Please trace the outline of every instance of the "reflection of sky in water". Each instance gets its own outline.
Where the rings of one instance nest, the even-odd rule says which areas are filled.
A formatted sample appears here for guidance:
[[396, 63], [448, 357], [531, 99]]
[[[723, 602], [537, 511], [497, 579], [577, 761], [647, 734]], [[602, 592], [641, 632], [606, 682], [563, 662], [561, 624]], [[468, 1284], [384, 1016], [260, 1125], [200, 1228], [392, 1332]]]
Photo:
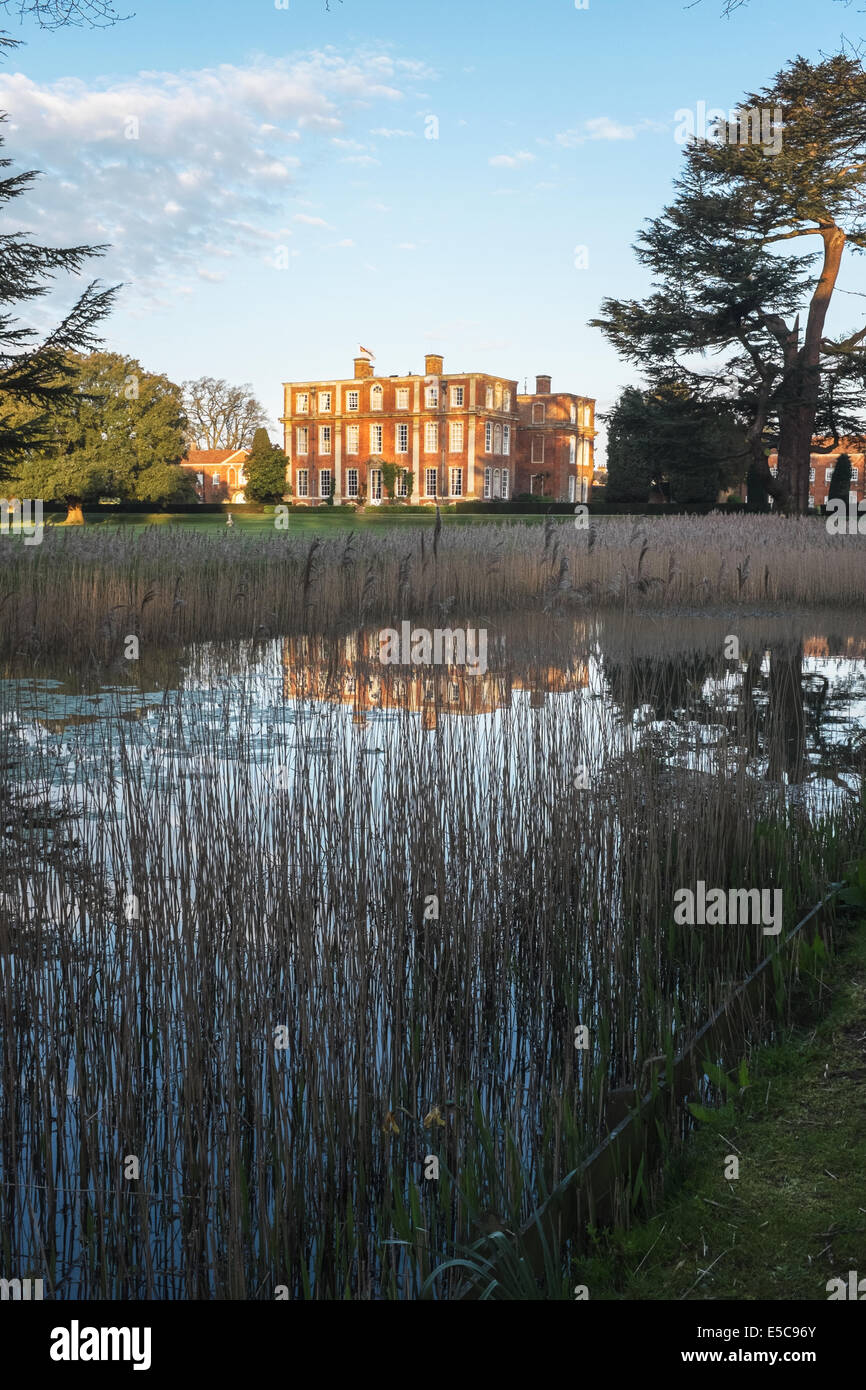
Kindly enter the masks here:
[[[650, 743], [672, 773], [686, 778], [739, 774], [757, 782], [767, 773], [767, 755], [737, 747], [736, 732], [723, 718], [736, 709], [742, 680], [736, 673], [700, 683], [693, 692], [706, 717], [694, 717], [694, 706], [662, 720], [645, 704], [624, 719], [605, 681], [603, 656], [589, 656], [584, 680], [536, 699], [538, 682], [528, 677], [503, 704], [468, 718], [441, 705], [436, 729], [425, 728], [422, 711], [367, 708], [360, 723], [351, 703], [287, 697], [283, 645], [260, 646], [249, 664], [204, 651], [196, 652], [176, 689], [144, 691], [115, 683], [96, 694], [72, 694], [60, 681], [4, 681], [0, 687], [0, 717], [10, 736], [10, 774], [21, 788], [74, 811], [60, 835], [81, 840], [78, 857], [104, 863], [121, 894], [129, 890], [126, 868], [131, 811], [141, 818], [170, 815], [145, 842], [149, 873], [161, 881], [154, 919], [177, 930], [183, 903], [172, 882], [182, 874], [190, 902], [195, 900], [197, 876], [225, 851], [223, 832], [254, 817], [267, 828], [266, 849], [282, 832], [279, 793], [295, 796], [303, 787], [310, 813], [303, 826], [319, 865], [331, 851], [335, 824], [349, 823], [358, 813], [357, 788], [362, 770], [368, 783], [370, 816], [343, 844], [351, 861], [363, 833], [397, 846], [400, 854], [412, 829], [412, 805], [386, 809], [382, 791], [398, 764], [421, 750], [419, 782], [423, 796], [424, 769], [455, 768], [451, 791], [483, 808], [501, 806], [521, 776], [534, 825], [545, 835], [556, 813], [554, 776], [586, 764], [591, 788], [610, 762], [610, 780], [616, 783], [616, 762]], [[826, 749], [843, 751], [866, 728], [866, 661], [807, 657], [803, 673], [827, 677], [829, 687], [821, 723], [806, 717], [806, 759], [815, 773]], [[87, 902], [56, 869], [46, 869], [49, 915], [79, 942], [87, 931]], [[836, 780], [815, 775], [786, 792], [815, 814], [857, 789], [857, 777], [841, 768]], [[504, 983], [499, 999], [510, 1047], [500, 1060], [519, 1082], [524, 1055], [519, 1052], [518, 1003]], [[326, 886], [314, 907], [313, 930], [330, 936], [337, 908]], [[478, 890], [483, 911], [483, 882], [497, 865], [467, 866], [466, 896]], [[81, 1083], [72, 1057], [56, 1082], [72, 1097]], [[125, 922], [112, 916], [102, 950], [114, 952]], [[377, 1068], [387, 1050], [387, 1029], [369, 1043]], [[503, 853], [518, 857], [523, 848], [518, 822]], [[259, 905], [266, 914], [281, 885], [269, 883]], [[67, 1116], [65, 1142], [73, 1143], [78, 1117], [74, 1110]], [[767, 690], [758, 688], [754, 704], [765, 711]], [[334, 803], [318, 816], [327, 785]], [[443, 816], [443, 854], [448, 855], [447, 820]], [[469, 754], [472, 780], [463, 778]], [[15, 980], [14, 952], [7, 978]]]

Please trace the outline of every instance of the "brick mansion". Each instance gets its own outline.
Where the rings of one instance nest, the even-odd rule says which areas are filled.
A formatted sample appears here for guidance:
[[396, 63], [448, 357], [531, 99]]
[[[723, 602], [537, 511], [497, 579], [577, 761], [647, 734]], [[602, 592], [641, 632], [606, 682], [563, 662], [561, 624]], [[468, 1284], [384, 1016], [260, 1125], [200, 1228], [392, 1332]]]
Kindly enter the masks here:
[[376, 376], [370, 353], [355, 357], [352, 378], [284, 383], [284, 444], [292, 502], [303, 505], [387, 502], [389, 482], [396, 499], [412, 503], [509, 498], [522, 494], [540, 494], [554, 501], [588, 501], [594, 471], [594, 400], [578, 394], [552, 392], [550, 376], [537, 376], [535, 393], [519, 394], [517, 381], [485, 373], [445, 373], [442, 355], [427, 354], [424, 374]]

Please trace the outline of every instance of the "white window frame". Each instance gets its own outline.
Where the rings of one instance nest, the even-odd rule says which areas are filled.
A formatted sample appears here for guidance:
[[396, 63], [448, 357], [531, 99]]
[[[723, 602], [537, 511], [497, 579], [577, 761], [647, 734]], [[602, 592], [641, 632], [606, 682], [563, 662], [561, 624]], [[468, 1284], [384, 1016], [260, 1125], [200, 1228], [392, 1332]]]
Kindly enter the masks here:
[[395, 427], [395, 453], [398, 455], [408, 455], [409, 451], [409, 427], [408, 423], [398, 423]]
[[462, 467], [451, 467], [449, 470], [449, 496], [456, 497], [463, 497], [463, 471]]
[[503, 433], [501, 423], [495, 423], [493, 433], [493, 451], [496, 456], [501, 456], [503, 452]]
[[485, 499], [490, 499], [492, 495], [492, 469], [488, 467], [484, 471], [484, 484], [483, 495]]
[[490, 454], [493, 450], [493, 426], [492, 422], [488, 421], [485, 424], [485, 453]]
[[346, 472], [346, 495], [350, 498], [357, 498], [359, 495], [359, 470], [356, 468], [348, 468]]
[[465, 401], [465, 388], [462, 386], [452, 386], [450, 389], [450, 398], [452, 408], [463, 408]]
[[510, 493], [510, 470], [504, 467], [501, 471], [500, 495], [503, 500], [508, 500]]
[[832, 479], [833, 471], [834, 471], [832, 467], [825, 467], [825, 476], [824, 480], [826, 484], [830, 483]]
[[[424, 469], [425, 479], [424, 485], [425, 487], [425, 497], [435, 497], [439, 494], [437, 493], [438, 483], [438, 469], [429, 467]], [[432, 478], [433, 492], [429, 491]]]
[[368, 473], [368, 496], [371, 501], [381, 501], [382, 497], [383, 477], [381, 468], [371, 468]]
[[320, 498], [326, 498], [330, 497], [332, 489], [332, 472], [330, 468], [326, 468], [319, 471], [319, 494]]
[[222, 481], [220, 474], [217, 472], [212, 472], [212, 487], [219, 487]]
[[383, 424], [371, 424], [369, 439], [370, 447], [369, 451], [372, 456], [381, 456], [383, 452], [384, 432]]
[[433, 421], [427, 421], [425, 424], [424, 437], [424, 453], [436, 453], [439, 449], [439, 438], [438, 423]]
[[329, 456], [332, 451], [332, 430], [331, 426], [319, 426], [319, 454], [323, 456]]
[[360, 451], [360, 426], [355, 424], [346, 426], [346, 449], [347, 455], [354, 456], [358, 455]]
[[295, 405], [296, 413], [309, 413], [309, 392], [298, 392], [295, 397]]
[[409, 410], [409, 397], [410, 393], [408, 387], [398, 387], [396, 391], [396, 409], [401, 410]]
[[296, 475], [297, 495], [300, 498], [309, 498], [309, 468], [297, 469]]
[[454, 453], [462, 453], [464, 449], [464, 425], [463, 421], [452, 421], [450, 424], [449, 437], [449, 452]]
[[408, 478], [406, 469], [402, 469], [398, 471], [395, 481], [395, 494], [399, 497], [408, 497]]
[[296, 452], [298, 456], [307, 456], [309, 452], [309, 426], [297, 426], [296, 443]]
[[346, 397], [346, 408], [347, 412], [357, 412], [360, 408], [360, 391], [356, 389], [347, 390]]
[[816, 472], [815, 467], [810, 467], [809, 474], [809, 482], [815, 482]]
[[511, 427], [509, 424], [505, 424], [503, 428], [503, 456], [510, 456], [511, 431]]
[[568, 499], [569, 503], [575, 503], [576, 499], [576, 484], [577, 480], [575, 475], [570, 475], [568, 481]]
[[859, 481], [859, 466], [852, 466], [851, 471], [851, 482], [855, 483]]
[[332, 409], [332, 391], [320, 391], [318, 394], [318, 407], [319, 413], [330, 413]]
[[500, 488], [501, 470], [498, 468], [493, 468], [493, 498], [500, 498]]
[[575, 467], [577, 460], [577, 441], [576, 437], [572, 435], [569, 439], [569, 467]]
[[370, 407], [371, 411], [382, 411], [383, 407], [384, 394], [383, 387], [378, 383], [371, 387], [370, 394]]
[[439, 389], [436, 384], [426, 386], [425, 391], [425, 408], [430, 409], [437, 409], [439, 405]]

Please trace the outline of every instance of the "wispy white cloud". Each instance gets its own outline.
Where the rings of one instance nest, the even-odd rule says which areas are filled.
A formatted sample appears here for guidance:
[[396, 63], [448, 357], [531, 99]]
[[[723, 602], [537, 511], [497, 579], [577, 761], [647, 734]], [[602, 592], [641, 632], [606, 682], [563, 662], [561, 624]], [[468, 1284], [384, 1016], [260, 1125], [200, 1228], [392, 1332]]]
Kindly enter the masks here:
[[657, 131], [666, 129], [663, 123], [644, 119], [632, 125], [624, 124], [605, 116], [585, 120], [581, 127], [567, 130], [556, 134], [554, 138], [556, 144], [566, 148], [572, 148], [594, 140], [616, 141], [633, 140], [640, 133], [648, 130]]
[[[41, 83], [20, 72], [0, 72], [0, 109], [10, 111], [6, 150], [18, 169], [35, 167], [45, 171], [19, 205], [29, 232], [52, 244], [110, 243], [110, 252], [94, 271], [107, 281], [126, 281], [128, 306], [138, 296], [156, 305], [171, 287], [188, 289], [210, 258], [255, 254], [286, 235], [274, 230], [321, 135], [338, 139], [346, 150], [365, 150], [352, 129], [378, 104], [396, 105], [409, 94], [417, 77], [430, 75], [423, 66], [367, 50], [348, 58], [329, 50], [286, 59], [266, 59], [247, 65], [223, 64], [194, 71], [148, 71], [115, 81], [67, 78]], [[358, 154], [356, 161], [371, 164], [373, 156]], [[310, 218], [309, 225], [329, 225]]]
[[529, 152], [521, 151], [513, 155], [506, 155], [504, 154], [491, 157], [488, 162], [492, 167], [512, 168], [516, 168], [535, 161], [536, 156]]

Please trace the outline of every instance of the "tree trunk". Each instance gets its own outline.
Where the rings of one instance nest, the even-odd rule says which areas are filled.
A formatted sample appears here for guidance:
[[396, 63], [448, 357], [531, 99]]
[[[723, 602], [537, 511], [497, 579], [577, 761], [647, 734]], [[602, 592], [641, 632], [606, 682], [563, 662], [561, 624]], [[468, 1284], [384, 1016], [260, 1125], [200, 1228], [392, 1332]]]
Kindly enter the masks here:
[[779, 782], [785, 775], [791, 784], [800, 784], [806, 776], [805, 740], [806, 728], [802, 682], [803, 644], [802, 640], [771, 649], [768, 688], [767, 746], [768, 758], [768, 778]]
[[822, 271], [811, 300], [803, 346], [794, 345], [789, 367], [787, 348], [784, 394], [780, 407], [779, 476], [789, 490], [791, 510], [804, 515], [808, 507], [810, 462], [821, 379], [821, 344], [827, 312], [838, 275], [846, 238], [842, 228], [833, 225], [820, 228], [824, 244], [824, 259]]
[[67, 502], [67, 515], [62, 525], [84, 525], [85, 521], [83, 513], [81, 502]]

